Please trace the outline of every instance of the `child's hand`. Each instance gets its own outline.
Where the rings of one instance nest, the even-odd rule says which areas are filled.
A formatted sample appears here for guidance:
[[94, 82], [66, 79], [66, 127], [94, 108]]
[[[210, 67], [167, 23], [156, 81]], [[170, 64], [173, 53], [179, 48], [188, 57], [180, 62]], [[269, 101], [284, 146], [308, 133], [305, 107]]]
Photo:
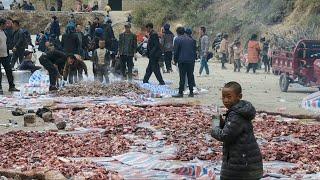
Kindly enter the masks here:
[[225, 120], [221, 114], [219, 119], [220, 119], [219, 127], [222, 129], [223, 129], [225, 124]]

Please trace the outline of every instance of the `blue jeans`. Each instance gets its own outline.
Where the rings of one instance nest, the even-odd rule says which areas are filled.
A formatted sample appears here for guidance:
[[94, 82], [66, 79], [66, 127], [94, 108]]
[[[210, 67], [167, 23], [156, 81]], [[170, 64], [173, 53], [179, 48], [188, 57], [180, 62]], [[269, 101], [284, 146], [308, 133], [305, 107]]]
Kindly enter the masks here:
[[203, 68], [205, 68], [206, 74], [209, 75], [209, 70], [208, 63], [206, 57], [202, 56], [204, 57], [201, 57], [201, 64], [199, 72], [200, 76], [202, 74]]

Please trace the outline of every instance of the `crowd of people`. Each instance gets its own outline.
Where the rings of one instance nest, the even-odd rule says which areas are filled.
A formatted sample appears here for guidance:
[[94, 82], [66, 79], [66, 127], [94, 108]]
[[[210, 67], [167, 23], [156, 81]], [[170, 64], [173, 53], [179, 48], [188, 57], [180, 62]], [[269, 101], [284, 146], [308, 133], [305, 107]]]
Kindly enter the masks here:
[[[152, 73], [154, 73], [160, 85], [166, 85], [161, 73], [172, 73], [173, 69], [172, 65], [176, 65], [179, 70], [180, 79], [179, 88], [179, 92], [175, 97], [183, 97], [183, 91], [189, 86], [190, 97], [194, 96], [193, 92], [196, 85], [194, 74], [195, 61], [200, 58], [200, 64], [199, 75], [201, 77], [204, 69], [207, 77], [210, 73], [208, 62], [215, 54], [219, 54], [222, 69], [226, 69], [225, 63], [234, 64], [234, 72], [240, 72], [241, 67], [246, 66], [246, 73], [252, 69], [255, 74], [263, 62], [266, 72], [270, 72], [270, 60], [269, 41], [262, 37], [259, 43], [257, 34], [253, 34], [248, 43], [248, 52], [246, 57], [242, 45], [238, 37], [233, 43], [229, 43], [229, 38], [228, 34], [219, 33], [212, 43], [212, 53], [210, 50], [210, 38], [207, 34], [207, 29], [203, 26], [199, 28], [199, 41], [195, 40], [192, 29], [179, 26], [174, 34], [169, 24], [164, 24], [159, 33], [155, 31], [152, 23], [148, 23], [144, 28], [146, 32], [141, 35], [131, 32], [131, 24], [132, 16], [128, 15], [128, 20], [124, 26], [124, 31], [116, 38], [113, 30], [111, 18], [107, 14], [103, 20], [96, 17], [84, 27], [77, 21], [72, 13], [65, 27], [65, 32], [61, 32], [61, 25], [57, 16], [52, 16], [52, 20], [45, 29], [37, 34], [35, 43], [40, 51], [44, 53], [40, 58], [40, 63], [49, 71], [50, 77], [50, 90], [57, 90], [57, 78], [62, 77], [70, 83], [73, 83], [83, 79], [82, 73], [88, 74], [87, 68], [83, 60], [91, 60], [93, 64], [94, 79], [103, 82], [109, 83], [109, 73], [111, 72], [116, 76], [120, 77], [124, 80], [132, 81], [133, 77], [134, 61], [137, 61], [137, 53], [148, 57], [149, 60], [143, 80], [144, 83], [148, 83]], [[31, 36], [28, 30], [21, 28], [19, 20], [3, 19], [3, 29], [5, 33], [9, 66], [5, 67], [6, 71], [11, 71], [17, 68], [23, 70], [29, 70], [33, 72], [39, 68], [34, 65], [34, 62], [30, 61], [33, 52], [29, 50], [26, 52], [28, 46], [34, 46], [31, 40]], [[12, 83], [11, 90], [15, 88]]]
[[[23, 3], [19, 3], [15, 0], [13, 0], [13, 1], [10, 5], [10, 10], [18, 10], [31, 11], [35, 11], [35, 6], [31, 3], [33, 2], [23, 1], [21, 2]], [[1, 5], [3, 3], [1, 2], [0, 2]]]

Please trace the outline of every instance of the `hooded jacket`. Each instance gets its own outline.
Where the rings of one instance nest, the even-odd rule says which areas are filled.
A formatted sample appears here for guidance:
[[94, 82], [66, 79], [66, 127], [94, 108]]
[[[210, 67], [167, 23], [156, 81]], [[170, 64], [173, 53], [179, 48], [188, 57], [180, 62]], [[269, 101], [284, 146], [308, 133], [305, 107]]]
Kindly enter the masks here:
[[248, 62], [251, 63], [258, 63], [259, 60], [261, 58], [259, 57], [261, 49], [260, 48], [259, 42], [257, 41], [250, 40], [248, 44]]
[[221, 179], [230, 179], [245, 180], [258, 179], [262, 178], [263, 172], [262, 156], [253, 131], [253, 126], [251, 121], [255, 118], [256, 111], [250, 102], [245, 101], [241, 101], [235, 105], [227, 111], [225, 123], [222, 130], [220, 127], [215, 127], [211, 133], [212, 136], [219, 141], [223, 141], [223, 161], [221, 171]]

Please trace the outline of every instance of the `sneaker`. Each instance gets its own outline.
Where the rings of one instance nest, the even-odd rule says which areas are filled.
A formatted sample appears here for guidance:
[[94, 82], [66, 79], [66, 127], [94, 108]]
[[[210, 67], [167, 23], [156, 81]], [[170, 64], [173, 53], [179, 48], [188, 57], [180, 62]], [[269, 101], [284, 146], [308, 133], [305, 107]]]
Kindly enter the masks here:
[[179, 94], [181, 93], [171, 96], [174, 98], [183, 98], [183, 94]]
[[10, 87], [9, 90], [9, 92], [19, 92], [21, 90], [19, 90], [14, 87]]
[[193, 95], [195, 94], [191, 93], [187, 96], [193, 98], [195, 96]]

